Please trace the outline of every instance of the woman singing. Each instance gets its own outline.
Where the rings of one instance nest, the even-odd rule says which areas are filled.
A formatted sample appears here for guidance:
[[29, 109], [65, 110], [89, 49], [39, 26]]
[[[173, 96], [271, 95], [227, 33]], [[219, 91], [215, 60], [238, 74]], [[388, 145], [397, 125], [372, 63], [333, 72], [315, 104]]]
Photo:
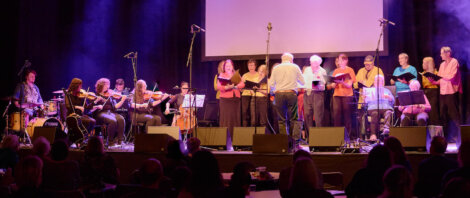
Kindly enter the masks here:
[[330, 85], [334, 87], [333, 102], [333, 110], [334, 126], [345, 126], [350, 139], [354, 139], [352, 132], [351, 134], [352, 125], [352, 121], [351, 114], [352, 116], [351, 106], [350, 106], [353, 101], [353, 91], [352, 86], [356, 79], [354, 70], [348, 66], [348, 57], [344, 54], [340, 54], [338, 57], [338, 61], [339, 67], [334, 70], [333, 76], [339, 76], [342, 74], [349, 74], [349, 77], [345, 78], [341, 80], [334, 80], [336, 81]]
[[220, 91], [220, 115], [219, 126], [224, 127], [228, 127], [227, 144], [227, 148], [231, 148], [232, 137], [233, 131], [233, 127], [240, 126], [240, 89], [244, 87], [244, 82], [240, 81], [237, 85], [232, 82], [225, 83], [221, 81], [220, 78], [227, 79], [231, 79], [235, 73], [233, 64], [232, 60], [228, 59], [224, 62], [223, 68], [223, 72], [219, 75], [219, 79], [217, 84]]
[[149, 91], [147, 91], [147, 85], [145, 81], [143, 80], [138, 80], [136, 84], [136, 89], [135, 87], [131, 94], [135, 94], [135, 102], [134, 100], [134, 96], [130, 96], [131, 98], [131, 108], [134, 109], [136, 114], [134, 114], [134, 110], [131, 110], [131, 119], [132, 121], [135, 117], [137, 123], [145, 123], [147, 127], [148, 126], [160, 126], [161, 124], [161, 119], [159, 116], [150, 114], [149, 111], [149, 107], [153, 107], [153, 103], [162, 102], [160, 101], [155, 101], [151, 98], [146, 96], [149, 95]]
[[[251, 112], [255, 110], [251, 107], [253, 103], [252, 104], [253, 101], [254, 91], [250, 89], [244, 89], [241, 96], [242, 100], [242, 125], [243, 127], [247, 127], [251, 124], [250, 120], [254, 120], [254, 118], [250, 119], [251, 115]], [[253, 59], [248, 60], [247, 66], [249, 71], [242, 76], [243, 82], [249, 81], [253, 82], [257, 82], [259, 77], [259, 73], [256, 70], [256, 61]]]
[[256, 107], [253, 107], [251, 113], [251, 125], [254, 126], [266, 126], [267, 122], [267, 112], [268, 108], [267, 107], [268, 93], [267, 78], [267, 69], [266, 65], [261, 65], [258, 69], [258, 77], [256, 80], [256, 82], [260, 83], [260, 87], [254, 87], [254, 89], [257, 89], [255, 96], [256, 96], [255, 100], [257, 102], [255, 103]]
[[[119, 94], [114, 94], [112, 90], [109, 90], [110, 84], [109, 79], [105, 78], [101, 78], [96, 82], [95, 87], [97, 95], [104, 99], [96, 104], [101, 105], [101, 108], [94, 113], [96, 119], [99, 123], [107, 125], [108, 139], [108, 145], [113, 146], [117, 144], [121, 145], [124, 138], [123, 136], [125, 127], [125, 122], [124, 117], [116, 113], [116, 109], [121, 107], [125, 101], [127, 97]], [[119, 102], [117, 101], [119, 96]]]

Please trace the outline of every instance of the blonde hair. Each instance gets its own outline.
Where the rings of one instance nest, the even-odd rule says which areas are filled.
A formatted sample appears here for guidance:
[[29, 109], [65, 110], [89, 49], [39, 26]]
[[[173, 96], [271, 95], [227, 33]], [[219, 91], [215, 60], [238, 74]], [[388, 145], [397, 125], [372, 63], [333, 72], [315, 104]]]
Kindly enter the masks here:
[[[432, 57], [427, 57], [423, 58], [423, 63], [431, 63], [427, 66], [430, 67], [431, 67], [434, 72], [435, 68], [435, 64], [434, 61]], [[430, 69], [429, 67], [428, 69]]]
[[225, 62], [224, 60], [223, 60], [219, 62], [217, 70], [219, 75], [220, 74], [223, 73], [223, 69]]
[[449, 52], [452, 52], [451, 48], [449, 46], [445, 46], [441, 48], [441, 52], [447, 52], [445, 53]]
[[136, 88], [134, 90], [134, 94], [136, 94], [136, 97], [137, 103], [142, 103], [144, 99], [143, 97], [144, 95], [145, 90], [147, 86], [146, 82], [144, 80], [140, 79], [141, 80], [138, 80], [136, 84]]
[[262, 70], [263, 69], [264, 69], [264, 73], [263, 71], [264, 75], [267, 75], [267, 67], [264, 63], [262, 66], [261, 64], [258, 68], [258, 71]]
[[101, 93], [102, 92], [105, 85], [108, 85], [108, 90], [110, 85], [110, 80], [106, 78], [101, 78], [96, 82], [95, 86], [95, 90], [97, 94]]

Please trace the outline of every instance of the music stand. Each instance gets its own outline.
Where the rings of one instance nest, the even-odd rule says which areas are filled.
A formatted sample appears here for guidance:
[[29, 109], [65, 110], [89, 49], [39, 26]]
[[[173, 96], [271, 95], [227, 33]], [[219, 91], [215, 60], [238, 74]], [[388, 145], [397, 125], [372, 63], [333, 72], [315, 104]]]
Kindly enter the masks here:
[[[191, 108], [192, 109], [196, 110], [198, 108], [202, 108], [204, 104], [205, 96], [206, 95], [198, 95], [186, 94], [184, 97], [183, 101], [182, 108], [189, 108], [191, 113], [190, 114], [190, 123], [192, 123], [192, 119], [196, 119], [195, 122], [195, 129], [197, 126], [197, 115], [193, 116], [192, 117], [193, 113], [191, 112]], [[186, 142], [187, 136], [189, 130], [186, 130], [184, 136], [183, 142]]]
[[405, 106], [409, 105], [422, 104], [426, 104], [426, 103], [423, 90], [417, 90], [419, 91], [414, 91], [398, 92], [397, 94], [400, 105]]

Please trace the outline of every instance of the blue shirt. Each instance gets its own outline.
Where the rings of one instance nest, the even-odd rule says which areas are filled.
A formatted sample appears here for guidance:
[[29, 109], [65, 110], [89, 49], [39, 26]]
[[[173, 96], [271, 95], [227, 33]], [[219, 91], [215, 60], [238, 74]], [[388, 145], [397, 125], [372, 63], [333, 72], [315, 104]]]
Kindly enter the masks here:
[[[393, 73], [393, 76], [400, 76], [400, 75], [408, 72], [414, 75], [415, 76], [414, 80], [417, 80], [417, 71], [415, 67], [410, 65], [409, 66], [409, 67], [405, 69], [404, 70], [401, 66], [396, 68]], [[410, 91], [409, 86], [410, 85], [402, 83], [398, 81], [395, 82], [396, 88], [396, 92], [406, 91]]]

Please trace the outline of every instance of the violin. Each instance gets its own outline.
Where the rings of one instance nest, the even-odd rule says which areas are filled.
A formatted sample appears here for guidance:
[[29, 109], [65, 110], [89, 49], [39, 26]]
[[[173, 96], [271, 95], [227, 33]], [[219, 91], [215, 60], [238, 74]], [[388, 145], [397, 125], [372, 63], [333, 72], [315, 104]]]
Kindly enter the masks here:
[[155, 100], [159, 100], [163, 98], [163, 97], [167, 94], [160, 91], [153, 92], [151, 91], [146, 91], [144, 94], [144, 100], [149, 100], [151, 98]]
[[124, 96], [128, 97], [126, 96], [128, 95], [123, 95], [114, 91], [110, 90], [109, 90], [105, 93], [101, 95], [107, 98], [111, 97], [115, 99], [119, 99], [118, 100], [122, 98]]
[[79, 93], [78, 92], [78, 97], [81, 98], [86, 98], [88, 100], [92, 100], [92, 101], [97, 99], [99, 97], [93, 92], [88, 92], [82, 89], [81, 89]]

